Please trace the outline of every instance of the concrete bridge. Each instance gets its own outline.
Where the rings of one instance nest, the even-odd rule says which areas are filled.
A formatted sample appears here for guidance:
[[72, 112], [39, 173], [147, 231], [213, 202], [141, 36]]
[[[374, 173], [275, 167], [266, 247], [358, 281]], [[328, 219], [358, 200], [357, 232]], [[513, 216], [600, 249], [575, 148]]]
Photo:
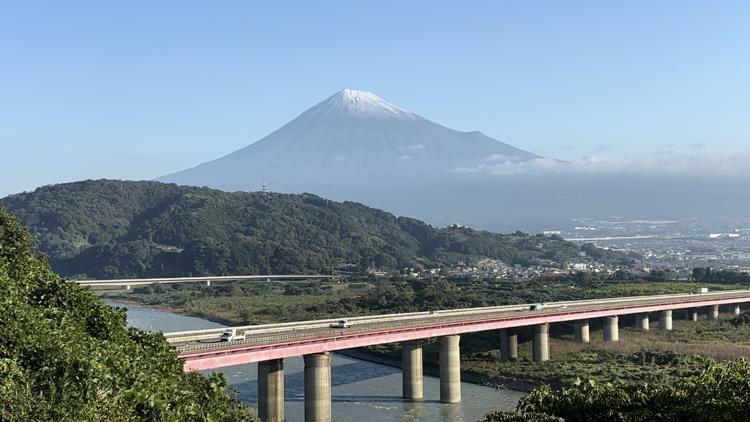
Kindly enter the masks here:
[[79, 285], [97, 287], [124, 287], [129, 290], [132, 286], [162, 284], [191, 283], [200, 282], [210, 286], [212, 282], [245, 281], [257, 281], [261, 282], [282, 281], [300, 281], [330, 279], [336, 278], [336, 276], [330, 275], [240, 275], [238, 276], [208, 276], [186, 277], [147, 278], [133, 279], [112, 279], [90, 280], [71, 280]]
[[[261, 421], [284, 421], [284, 379], [283, 358], [295, 356], [304, 356], [305, 421], [331, 421], [331, 359], [330, 352], [379, 344], [399, 342], [402, 346], [403, 399], [420, 401], [423, 397], [422, 376], [422, 339], [437, 337], [439, 344], [440, 397], [443, 403], [455, 403], [461, 401], [460, 380], [460, 334], [497, 329], [502, 359], [508, 361], [517, 360], [517, 328], [533, 327], [533, 361], [542, 362], [550, 359], [549, 324], [574, 321], [575, 339], [581, 342], [590, 342], [589, 319], [603, 319], [603, 337], [605, 341], [619, 341], [619, 317], [634, 314], [637, 328], [645, 331], [650, 329], [650, 314], [658, 313], [658, 329], [664, 331], [672, 330], [672, 311], [682, 309], [687, 310], [688, 319], [697, 320], [700, 312], [705, 312], [709, 320], [718, 319], [720, 305], [729, 306], [734, 314], [740, 314], [740, 303], [750, 302], [750, 289], [710, 293], [648, 296], [546, 303], [539, 309], [531, 310], [532, 305], [519, 305], [357, 317], [347, 319], [347, 328], [338, 327], [338, 320], [323, 320], [203, 330], [164, 334], [179, 352], [186, 372], [257, 362], [259, 389], [258, 408]], [[244, 335], [244, 339], [220, 343], [219, 337], [229, 329]]]

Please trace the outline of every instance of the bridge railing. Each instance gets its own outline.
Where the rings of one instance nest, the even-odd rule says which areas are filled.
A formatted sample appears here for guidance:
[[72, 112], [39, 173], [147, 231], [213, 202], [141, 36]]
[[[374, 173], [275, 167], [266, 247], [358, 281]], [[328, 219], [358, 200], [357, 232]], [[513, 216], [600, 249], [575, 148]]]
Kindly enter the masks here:
[[280, 331], [291, 328], [316, 328], [313, 326], [319, 326], [322, 328], [328, 328], [333, 324], [343, 319], [345, 319], [353, 324], [374, 321], [404, 320], [414, 318], [437, 316], [442, 315], [447, 312], [451, 314], [458, 313], [485, 313], [493, 311], [511, 311], [528, 309], [529, 305], [504, 305], [492, 307], [459, 309], [455, 310], [431, 311], [423, 311], [407, 313], [374, 315], [361, 316], [346, 318], [334, 318], [330, 319], [255, 325], [236, 326], [230, 327], [166, 333], [165, 336], [168, 341], [183, 340], [200, 340], [213, 338], [220, 335], [229, 329], [235, 329], [240, 332], [245, 331], [251, 331], [254, 333], [262, 333], [265, 331]]

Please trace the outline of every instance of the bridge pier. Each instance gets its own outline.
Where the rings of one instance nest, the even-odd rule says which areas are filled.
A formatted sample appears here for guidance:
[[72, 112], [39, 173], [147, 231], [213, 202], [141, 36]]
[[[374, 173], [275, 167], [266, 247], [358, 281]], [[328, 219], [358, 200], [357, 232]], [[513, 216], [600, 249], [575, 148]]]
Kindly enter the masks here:
[[699, 319], [699, 313], [697, 309], [693, 308], [688, 310], [688, 318], [686, 318], [690, 321], [698, 321]]
[[642, 331], [649, 331], [650, 329], [650, 325], [649, 314], [647, 313], [641, 313], [643, 314], [638, 314], [635, 316], [636, 328]]
[[659, 329], [663, 331], [672, 331], [672, 310], [664, 310], [660, 312], [659, 321]]
[[736, 315], [740, 315], [741, 313], [741, 309], [740, 304], [734, 304], [733, 309], [733, 314]]
[[603, 333], [604, 341], [609, 342], [615, 342], [619, 341], [619, 329], [618, 322], [619, 318], [617, 316], [605, 317], [603, 328]]
[[407, 341], [402, 343], [402, 395], [405, 400], [417, 401], [423, 399], [423, 364], [422, 343], [419, 339], [412, 341]]
[[574, 321], [574, 335], [575, 341], [583, 343], [590, 343], [590, 339], [589, 320], [583, 320], [581, 321]]
[[331, 357], [329, 353], [325, 352], [323, 353], [304, 355], [304, 413], [306, 422], [332, 422], [331, 403]]
[[282, 422], [285, 420], [284, 411], [284, 378], [283, 359], [276, 359], [272, 360], [258, 362], [258, 413], [259, 419], [263, 422]]
[[708, 308], [708, 320], [718, 320], [719, 316], [719, 305], [713, 305]]
[[459, 346], [460, 338], [459, 334], [458, 335], [444, 336], [439, 338], [439, 361], [440, 383], [440, 399], [442, 403], [457, 403], [461, 401], [460, 366], [460, 350]]
[[540, 324], [533, 327], [534, 334], [532, 344], [533, 351], [532, 354], [532, 358], [534, 362], [543, 362], [549, 360], [549, 324]]
[[509, 328], [505, 329], [500, 329], [500, 347], [501, 361], [517, 361], [518, 357], [518, 351], [517, 347], [518, 343], [518, 339], [517, 332], [515, 328]]

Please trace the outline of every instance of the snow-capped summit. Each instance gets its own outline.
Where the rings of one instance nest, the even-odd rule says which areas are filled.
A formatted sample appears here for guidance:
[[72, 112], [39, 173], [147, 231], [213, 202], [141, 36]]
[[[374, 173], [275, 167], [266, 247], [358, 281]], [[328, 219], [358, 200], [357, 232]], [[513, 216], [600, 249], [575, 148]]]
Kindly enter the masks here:
[[447, 128], [394, 105], [367, 91], [344, 89], [331, 96], [264, 138], [230, 154], [190, 169], [166, 176], [159, 180], [183, 184], [204, 185], [229, 190], [258, 190], [265, 183], [273, 191], [292, 192], [305, 191], [337, 197], [335, 187], [345, 184], [366, 190], [376, 185], [380, 186], [403, 182], [418, 183], [422, 180], [432, 184], [456, 176], [453, 170], [460, 169], [467, 173], [487, 163], [487, 159], [517, 162], [539, 158], [533, 154], [491, 138], [479, 132], [461, 132]]
[[313, 114], [324, 114], [330, 116], [342, 115], [347, 117], [364, 118], [393, 118], [416, 119], [420, 117], [388, 102], [371, 92], [361, 90], [347, 89], [343, 89], [309, 110], [308, 113]]

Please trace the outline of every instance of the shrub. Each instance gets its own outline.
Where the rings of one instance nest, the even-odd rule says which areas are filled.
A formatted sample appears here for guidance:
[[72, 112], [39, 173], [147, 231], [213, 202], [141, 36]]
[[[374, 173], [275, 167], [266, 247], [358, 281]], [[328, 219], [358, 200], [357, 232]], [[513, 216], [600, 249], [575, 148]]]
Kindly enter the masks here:
[[230, 395], [223, 378], [219, 375], [204, 376], [184, 373], [176, 353], [161, 335], [126, 327], [125, 310], [111, 308], [99, 300], [87, 289], [63, 280], [52, 272], [46, 260], [34, 254], [28, 232], [0, 206], [0, 420], [74, 421], [115, 421], [138, 420], [171, 421], [230, 420], [248, 421], [254, 419], [249, 410]]
[[620, 383], [598, 384], [592, 381], [578, 381], [571, 387], [554, 390], [547, 386], [539, 387], [521, 400], [518, 407], [519, 412], [515, 414], [519, 419], [513, 419], [514, 415], [489, 414], [486, 422], [525, 420], [547, 420], [538, 417], [557, 417], [569, 422], [582, 421], [592, 422], [619, 421], [637, 422], [656, 421], [713, 421], [717, 420], [736, 421], [747, 420], [750, 413], [750, 361], [744, 358], [725, 363], [711, 362], [701, 374], [684, 378], [671, 385], [630, 384]]

